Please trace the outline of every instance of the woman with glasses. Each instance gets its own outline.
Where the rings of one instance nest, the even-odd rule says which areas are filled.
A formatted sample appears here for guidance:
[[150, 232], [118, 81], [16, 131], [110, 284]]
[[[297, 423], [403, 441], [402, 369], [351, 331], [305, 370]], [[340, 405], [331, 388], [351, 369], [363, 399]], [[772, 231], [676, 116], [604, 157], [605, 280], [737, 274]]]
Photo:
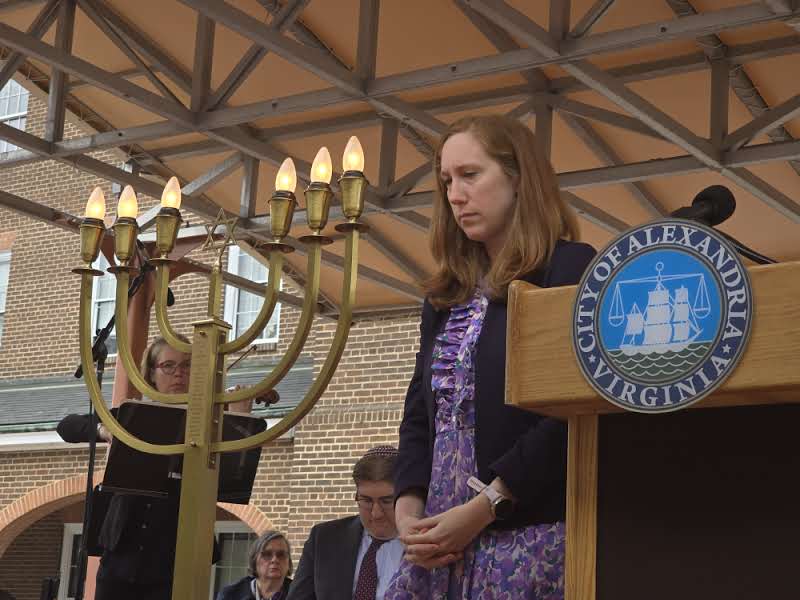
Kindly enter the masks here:
[[290, 545], [284, 534], [278, 531], [271, 530], [264, 533], [255, 540], [250, 550], [248, 564], [248, 575], [236, 582], [224, 588], [217, 596], [217, 600], [285, 600], [292, 580], [289, 576], [293, 570]]
[[[103, 551], [96, 582], [95, 600], [170, 600], [177, 533], [179, 494], [170, 495], [167, 499], [116, 493], [111, 499], [99, 535], [99, 542]], [[190, 356], [175, 350], [160, 336], [145, 351], [141, 367], [142, 377], [158, 391], [165, 393], [186, 393], [189, 384]], [[111, 436], [95, 415], [68, 415], [58, 424], [57, 431], [66, 442], [88, 442], [92, 427], [96, 428], [98, 439], [110, 442]], [[188, 339], [179, 335], [180, 340], [188, 343]]]

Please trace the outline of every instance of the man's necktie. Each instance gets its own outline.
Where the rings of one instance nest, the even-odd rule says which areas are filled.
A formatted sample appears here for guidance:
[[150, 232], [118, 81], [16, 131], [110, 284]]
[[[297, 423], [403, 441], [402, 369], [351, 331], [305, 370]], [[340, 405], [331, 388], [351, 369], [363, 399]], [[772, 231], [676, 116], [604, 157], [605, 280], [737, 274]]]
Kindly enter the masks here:
[[362, 561], [359, 572], [357, 584], [354, 596], [354, 600], [375, 600], [377, 588], [378, 580], [376, 556], [379, 547], [388, 540], [373, 539]]

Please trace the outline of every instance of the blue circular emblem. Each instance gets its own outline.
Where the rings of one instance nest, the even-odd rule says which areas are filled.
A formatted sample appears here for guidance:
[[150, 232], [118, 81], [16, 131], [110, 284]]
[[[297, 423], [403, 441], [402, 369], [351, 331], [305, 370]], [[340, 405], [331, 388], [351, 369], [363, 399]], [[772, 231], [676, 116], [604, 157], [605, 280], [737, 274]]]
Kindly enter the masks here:
[[732, 371], [743, 353], [750, 332], [753, 310], [751, 289], [748, 274], [736, 253], [722, 236], [710, 228], [683, 219], [668, 219], [647, 224], [626, 232], [604, 249], [588, 267], [579, 285], [573, 313], [573, 346], [583, 374], [598, 393], [619, 407], [638, 412], [667, 412], [685, 407], [712, 392]]

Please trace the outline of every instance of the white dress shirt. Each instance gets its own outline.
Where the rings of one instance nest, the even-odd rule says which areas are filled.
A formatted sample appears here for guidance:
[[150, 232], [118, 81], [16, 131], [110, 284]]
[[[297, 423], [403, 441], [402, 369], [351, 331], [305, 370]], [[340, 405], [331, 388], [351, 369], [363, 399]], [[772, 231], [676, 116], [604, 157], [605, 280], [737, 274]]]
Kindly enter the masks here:
[[[383, 600], [384, 594], [394, 575], [397, 571], [404, 553], [404, 547], [399, 538], [395, 538], [379, 546], [376, 555], [376, 560], [378, 580], [376, 595], [376, 600]], [[373, 539], [364, 529], [358, 553], [353, 582], [353, 594], [355, 594], [360, 568], [364, 557]]]

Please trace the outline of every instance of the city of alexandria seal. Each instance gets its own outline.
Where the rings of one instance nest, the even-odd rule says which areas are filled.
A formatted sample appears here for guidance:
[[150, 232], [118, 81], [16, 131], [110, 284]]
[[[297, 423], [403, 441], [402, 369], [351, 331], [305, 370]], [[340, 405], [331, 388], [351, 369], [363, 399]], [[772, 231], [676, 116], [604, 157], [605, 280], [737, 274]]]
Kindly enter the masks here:
[[753, 313], [751, 288], [747, 272], [737, 255], [724, 238], [714, 230], [690, 221], [668, 219], [647, 224], [624, 233], [602, 251], [588, 267], [578, 288], [573, 315], [573, 345], [582, 372], [595, 390], [611, 402], [627, 410], [652, 413], [673, 411], [685, 407], [712, 392], [731, 373], [744, 351], [749, 335]]

